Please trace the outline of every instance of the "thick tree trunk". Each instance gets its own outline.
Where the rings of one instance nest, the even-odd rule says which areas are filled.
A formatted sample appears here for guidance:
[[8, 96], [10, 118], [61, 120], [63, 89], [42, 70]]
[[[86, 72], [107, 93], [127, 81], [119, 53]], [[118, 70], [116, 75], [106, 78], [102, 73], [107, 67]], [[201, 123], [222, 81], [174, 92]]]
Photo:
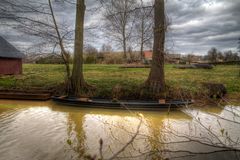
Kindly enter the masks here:
[[84, 30], [84, 24], [85, 6], [85, 1], [83, 0], [77, 0], [76, 9], [76, 17], [75, 36], [74, 57], [72, 74], [71, 81], [71, 87], [69, 95], [78, 97], [82, 94], [81, 93], [86, 86], [86, 85], [83, 74], [83, 46], [84, 40], [83, 42]]
[[165, 34], [165, 17], [164, 0], [155, 0], [154, 19], [155, 26], [154, 31], [154, 40], [153, 53], [151, 70], [147, 81], [146, 84], [155, 94], [162, 93], [165, 91], [165, 85], [164, 66], [164, 54]]

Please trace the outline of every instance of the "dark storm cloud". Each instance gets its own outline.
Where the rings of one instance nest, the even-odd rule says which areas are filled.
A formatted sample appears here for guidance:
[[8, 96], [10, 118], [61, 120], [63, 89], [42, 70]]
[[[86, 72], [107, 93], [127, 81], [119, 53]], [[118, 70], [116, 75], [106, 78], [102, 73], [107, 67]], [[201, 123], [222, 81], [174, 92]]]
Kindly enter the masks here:
[[[216, 47], [222, 50], [236, 49], [237, 45], [237, 40], [240, 36], [240, 0], [166, 0], [166, 10], [169, 21], [170, 20], [171, 24], [168, 30], [167, 37], [167, 48], [171, 51], [182, 53], [189, 53], [204, 54], [212, 47]], [[63, 2], [63, 0], [54, 0], [53, 4], [58, 23], [67, 25], [70, 29], [74, 30], [75, 22], [75, 2], [69, 3]], [[39, 39], [30, 37], [21, 33], [16, 30], [10, 29], [5, 26], [0, 28], [0, 34], [18, 46], [30, 46], [35, 43], [38, 43]], [[85, 20], [85, 27], [101, 25], [102, 21], [101, 12], [98, 11], [90, 12], [91, 8], [95, 8], [98, 4], [95, 0], [87, 0], [86, 2], [87, 10]], [[98, 48], [106, 41], [104, 38], [104, 34], [96, 30], [91, 31], [95, 35], [99, 35], [94, 38], [86, 31], [86, 41], [93, 44], [94, 46]], [[42, 0], [42, 2], [47, 2], [46, 0]], [[23, 3], [26, 0], [22, 0]]]
[[231, 49], [235, 50], [237, 46], [237, 40], [240, 36], [240, 0], [229, 0], [207, 1], [185, 1], [173, 0], [167, 2], [166, 9], [171, 22], [172, 22], [168, 33], [168, 39], [172, 39], [168, 43], [168, 47], [172, 50], [177, 52], [188, 53], [193, 53], [204, 54], [212, 47], [216, 47], [223, 51]]

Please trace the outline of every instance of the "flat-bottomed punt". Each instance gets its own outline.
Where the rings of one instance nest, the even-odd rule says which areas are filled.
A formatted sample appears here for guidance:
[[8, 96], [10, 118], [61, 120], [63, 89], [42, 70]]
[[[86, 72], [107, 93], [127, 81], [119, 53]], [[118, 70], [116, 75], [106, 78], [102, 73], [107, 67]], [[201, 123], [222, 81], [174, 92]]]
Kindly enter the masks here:
[[164, 103], [160, 103], [157, 101], [131, 101], [133, 100], [127, 101], [115, 101], [104, 99], [95, 99], [83, 100], [78, 98], [74, 98], [60, 97], [55, 96], [51, 98], [53, 99], [52, 100], [58, 103], [68, 105], [80, 107], [96, 108], [113, 109], [121, 109], [140, 110], [154, 110], [170, 108], [175, 108], [192, 104], [194, 102], [191, 100], [173, 100], [167, 101]]

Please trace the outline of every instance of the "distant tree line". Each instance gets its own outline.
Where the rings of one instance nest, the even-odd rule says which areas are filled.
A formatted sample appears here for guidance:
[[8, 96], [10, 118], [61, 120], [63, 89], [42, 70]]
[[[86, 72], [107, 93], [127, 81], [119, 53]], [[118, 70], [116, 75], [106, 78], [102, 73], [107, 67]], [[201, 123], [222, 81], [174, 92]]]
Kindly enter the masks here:
[[225, 62], [236, 61], [240, 61], [240, 57], [239, 53], [231, 51], [231, 50], [223, 52], [219, 51], [217, 48], [213, 47], [214, 48], [211, 48], [208, 52], [206, 56], [204, 56], [204, 60], [207, 60], [212, 63], [219, 62]]
[[[98, 49], [93, 46], [89, 44], [84, 45], [83, 54], [83, 60], [84, 64], [122, 64], [126, 63], [126, 62], [123, 56], [125, 52], [117, 52], [113, 50], [111, 45], [105, 44], [104, 43], [100, 49]], [[31, 54], [27, 55], [25, 59], [26, 64], [27, 63], [46, 64], [64, 64], [64, 62], [60, 54], [54, 53], [46, 53], [41, 56], [40, 57], [37, 53], [35, 56]], [[128, 48], [127, 52], [131, 52], [132, 63], [132, 61], [140, 61], [140, 52], [133, 52], [131, 48]], [[69, 63], [72, 64], [73, 62], [73, 55], [69, 53]]]
[[[98, 50], [98, 49], [91, 45], [86, 45], [84, 48], [83, 56], [85, 65], [86, 64], [121, 64], [126, 63], [126, 59], [124, 58], [124, 54], [126, 54], [122, 51], [123, 52], [117, 52], [113, 50], [111, 45], [105, 44], [103, 44], [101, 48], [101, 49]], [[129, 62], [131, 62], [140, 61], [141, 57], [140, 58], [139, 52], [133, 52], [131, 47], [128, 47], [127, 52], [130, 56], [131, 54], [131, 61], [129, 58]]]

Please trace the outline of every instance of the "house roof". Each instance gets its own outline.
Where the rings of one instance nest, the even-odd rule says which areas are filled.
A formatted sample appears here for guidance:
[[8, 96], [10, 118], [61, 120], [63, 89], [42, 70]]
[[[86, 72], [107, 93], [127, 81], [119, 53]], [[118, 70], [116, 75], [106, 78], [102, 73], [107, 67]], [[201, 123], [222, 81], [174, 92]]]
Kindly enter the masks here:
[[24, 56], [24, 54], [17, 49], [15, 47], [2, 37], [0, 35], [0, 57], [5, 58], [23, 58]]
[[144, 57], [148, 59], [151, 59], [152, 57], [152, 51], [144, 51]]

